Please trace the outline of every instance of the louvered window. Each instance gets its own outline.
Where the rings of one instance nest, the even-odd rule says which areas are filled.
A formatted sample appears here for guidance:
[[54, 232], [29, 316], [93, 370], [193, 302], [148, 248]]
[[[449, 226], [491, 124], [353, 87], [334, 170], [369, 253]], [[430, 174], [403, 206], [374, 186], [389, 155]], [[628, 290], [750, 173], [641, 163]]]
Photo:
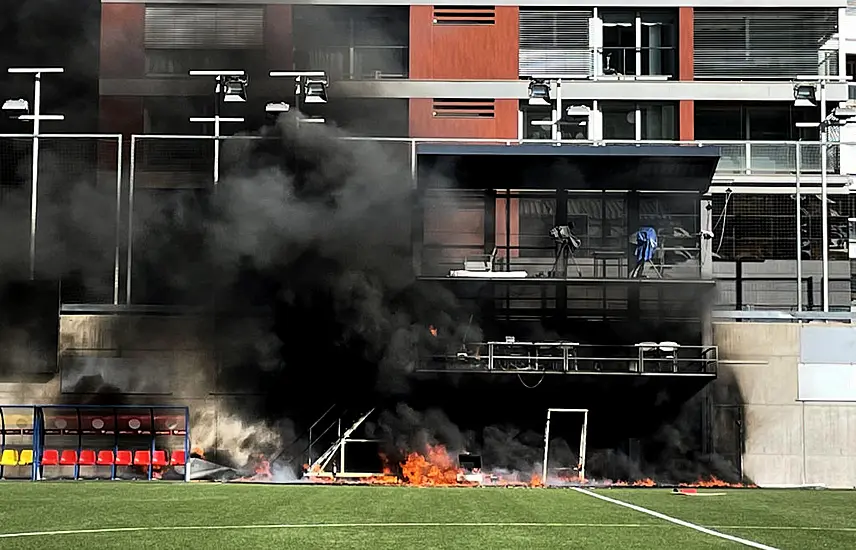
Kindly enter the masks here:
[[440, 118], [494, 118], [495, 110], [495, 104], [494, 100], [475, 99], [435, 99], [433, 102], [433, 116]]
[[198, 6], [171, 6], [147, 6], [145, 13], [145, 48], [150, 49], [238, 49], [261, 48], [264, 44], [264, 7]]
[[819, 56], [820, 47], [837, 31], [837, 9], [788, 9], [742, 10], [696, 9], [694, 13], [694, 74], [696, 78], [790, 78], [804, 74], [818, 74], [818, 67], [822, 60]]
[[588, 77], [592, 71], [592, 53], [589, 42], [589, 21], [592, 17], [592, 10], [546, 10], [521, 8], [519, 16], [519, 76], [524, 77], [536, 75], [567, 76], [575, 76]]
[[436, 25], [494, 25], [496, 20], [495, 7], [491, 6], [474, 7], [470, 6], [443, 6], [434, 8], [433, 17], [433, 23]]

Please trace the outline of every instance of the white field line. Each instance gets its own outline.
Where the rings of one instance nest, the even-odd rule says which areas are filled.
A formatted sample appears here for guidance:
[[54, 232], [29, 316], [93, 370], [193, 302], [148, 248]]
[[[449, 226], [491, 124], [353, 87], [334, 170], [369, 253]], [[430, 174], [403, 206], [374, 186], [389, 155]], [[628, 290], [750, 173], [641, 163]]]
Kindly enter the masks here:
[[[335, 529], [445, 527], [503, 527], [536, 528], [550, 527], [557, 528], [631, 528], [663, 528], [660, 523], [530, 523], [468, 522], [447, 523], [439, 522], [412, 522], [410, 523], [327, 523], [305, 524], [272, 524], [216, 526], [173, 526], [127, 527], [9, 533], [0, 534], [0, 538], [45, 537], [54, 536], [88, 534], [147, 532], [190, 531], [249, 530], [257, 529], [262, 530]], [[717, 529], [789, 531], [856, 532], [856, 528], [779, 526], [712, 526]]]
[[768, 546], [760, 543], [723, 533], [682, 520], [639, 506], [626, 502], [618, 500], [598, 494], [590, 490], [573, 487], [571, 488], [578, 492], [589, 496], [643, 513], [674, 524], [689, 528], [705, 534], [720, 538], [762, 550], [779, 550], [774, 547]]
[[165, 531], [200, 531], [273, 529], [313, 529], [354, 528], [402, 528], [425, 527], [512, 527], [539, 528], [546, 527], [569, 528], [663, 528], [657, 523], [529, 523], [511, 522], [507, 523], [499, 522], [454, 522], [450, 523], [438, 522], [382, 523], [325, 523], [303, 524], [272, 524], [242, 525], [172, 526], [132, 527], [101, 528], [11, 533], [0, 534], [0, 539], [9, 538], [87, 534], [138, 532]]

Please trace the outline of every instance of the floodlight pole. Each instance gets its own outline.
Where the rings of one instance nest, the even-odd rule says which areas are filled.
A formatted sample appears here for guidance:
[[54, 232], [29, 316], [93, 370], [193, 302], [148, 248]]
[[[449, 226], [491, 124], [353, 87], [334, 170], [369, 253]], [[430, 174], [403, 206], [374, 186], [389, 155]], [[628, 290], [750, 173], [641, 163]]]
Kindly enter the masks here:
[[220, 152], [221, 122], [228, 122], [240, 123], [244, 122], [244, 118], [240, 117], [220, 117], [220, 110], [222, 97], [224, 90], [226, 76], [244, 76], [244, 71], [192, 71], [188, 74], [192, 76], [214, 76], [216, 83], [215, 92], [214, 117], [191, 117], [189, 122], [210, 123], [214, 123], [214, 135], [213, 184], [215, 189], [219, 182], [220, 170]]
[[552, 126], [552, 139], [555, 141], [561, 141], [562, 137], [561, 130], [561, 122], [563, 117], [562, 96], [562, 79], [556, 79], [556, 110], [553, 116], [554, 123]]
[[823, 312], [829, 312], [829, 243], [828, 210], [827, 146], [828, 138], [828, 125], [826, 120], [827, 114], [826, 82], [823, 78], [819, 79], [820, 99], [821, 135], [821, 170], [822, 232], [822, 286]]
[[802, 237], [801, 214], [801, 156], [802, 152], [799, 140], [796, 144], [796, 174], [795, 178], [796, 202], [796, 233], [797, 237], [796, 242], [797, 249], [796, 251], [797, 255], [796, 259], [797, 263], [797, 304], [798, 312], [803, 312], [802, 281]]
[[64, 73], [64, 68], [8, 68], [8, 74], [32, 74], [34, 78], [34, 102], [33, 115], [21, 115], [18, 120], [33, 120], [33, 125], [32, 144], [33, 142], [31, 177], [31, 202], [29, 248], [29, 271], [30, 281], [35, 279], [35, 261], [37, 214], [38, 180], [39, 146], [40, 122], [44, 120], [64, 120], [64, 115], [41, 115], [41, 74], [46, 73]]

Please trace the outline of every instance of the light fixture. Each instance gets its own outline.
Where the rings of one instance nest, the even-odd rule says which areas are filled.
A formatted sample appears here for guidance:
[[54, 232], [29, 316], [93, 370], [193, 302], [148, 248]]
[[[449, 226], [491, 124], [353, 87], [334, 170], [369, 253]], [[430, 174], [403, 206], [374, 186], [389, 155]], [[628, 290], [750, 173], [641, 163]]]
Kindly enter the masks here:
[[2, 111], [6, 113], [11, 118], [16, 119], [22, 115], [25, 115], [29, 113], [29, 104], [27, 100], [23, 99], [11, 99], [5, 101], [2, 107]]
[[272, 102], [267, 104], [265, 110], [269, 113], [284, 113], [290, 111], [290, 105], [285, 102], [275, 102], [277, 103]]
[[528, 92], [529, 94], [529, 105], [550, 105], [550, 86], [548, 82], [541, 80], [530, 80]]
[[566, 112], [567, 116], [588, 116], [592, 110], [590, 108], [584, 105], [574, 105], [567, 107]]
[[228, 76], [224, 78], [223, 89], [223, 101], [230, 103], [242, 103], [247, 101], [247, 78], [240, 76]]
[[326, 81], [318, 79], [306, 79], [304, 86], [304, 103], [313, 103], [322, 104], [327, 103], [327, 98]]
[[796, 106], [813, 106], [817, 104], [816, 91], [816, 85], [809, 83], [799, 83], [794, 86], [794, 97]]
[[850, 107], [838, 107], [833, 110], [833, 116], [840, 121], [847, 121], [855, 117], [856, 117], [856, 108]]

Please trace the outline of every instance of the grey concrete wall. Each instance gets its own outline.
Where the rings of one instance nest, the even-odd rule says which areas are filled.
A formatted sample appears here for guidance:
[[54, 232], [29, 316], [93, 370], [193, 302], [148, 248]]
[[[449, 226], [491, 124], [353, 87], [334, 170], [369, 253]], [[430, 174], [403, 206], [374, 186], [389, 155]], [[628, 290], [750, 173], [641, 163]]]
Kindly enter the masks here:
[[[191, 413], [191, 437], [193, 445], [202, 447], [209, 456], [216, 458], [218, 449], [237, 449], [241, 441], [253, 435], [264, 441], [275, 436], [263, 426], [245, 424], [228, 413], [237, 398], [245, 403], [253, 397], [248, 395], [234, 396], [218, 391], [216, 361], [212, 341], [213, 327], [210, 321], [196, 317], [166, 316], [69, 315], [60, 318], [59, 372], [54, 376], [14, 383], [0, 383], [0, 404], [29, 404], [86, 403], [93, 396], [73, 392], [78, 373], [67, 371], [84, 368], [87, 376], [99, 375], [125, 392], [112, 403], [189, 406]], [[239, 455], [232, 458], [239, 461], [246, 457]], [[244, 454], [248, 456], [252, 450], [248, 448]]]
[[[821, 483], [831, 487], [850, 488], [856, 486], [856, 403], [804, 403], [797, 400], [799, 384], [798, 372], [803, 327], [797, 324], [775, 323], [715, 323], [713, 337], [721, 355], [720, 376], [715, 384], [720, 391], [714, 391], [714, 409], [721, 413], [729, 407], [740, 406], [742, 410], [744, 444], [740, 458], [744, 475], [759, 485]], [[736, 439], [741, 428], [736, 421], [715, 423], [715, 441], [727, 441]], [[831, 333], [841, 327], [827, 326]], [[723, 391], [733, 381], [732, 391]], [[739, 388], [740, 396], [735, 396], [733, 388]], [[718, 418], [732, 418], [723, 413]]]

